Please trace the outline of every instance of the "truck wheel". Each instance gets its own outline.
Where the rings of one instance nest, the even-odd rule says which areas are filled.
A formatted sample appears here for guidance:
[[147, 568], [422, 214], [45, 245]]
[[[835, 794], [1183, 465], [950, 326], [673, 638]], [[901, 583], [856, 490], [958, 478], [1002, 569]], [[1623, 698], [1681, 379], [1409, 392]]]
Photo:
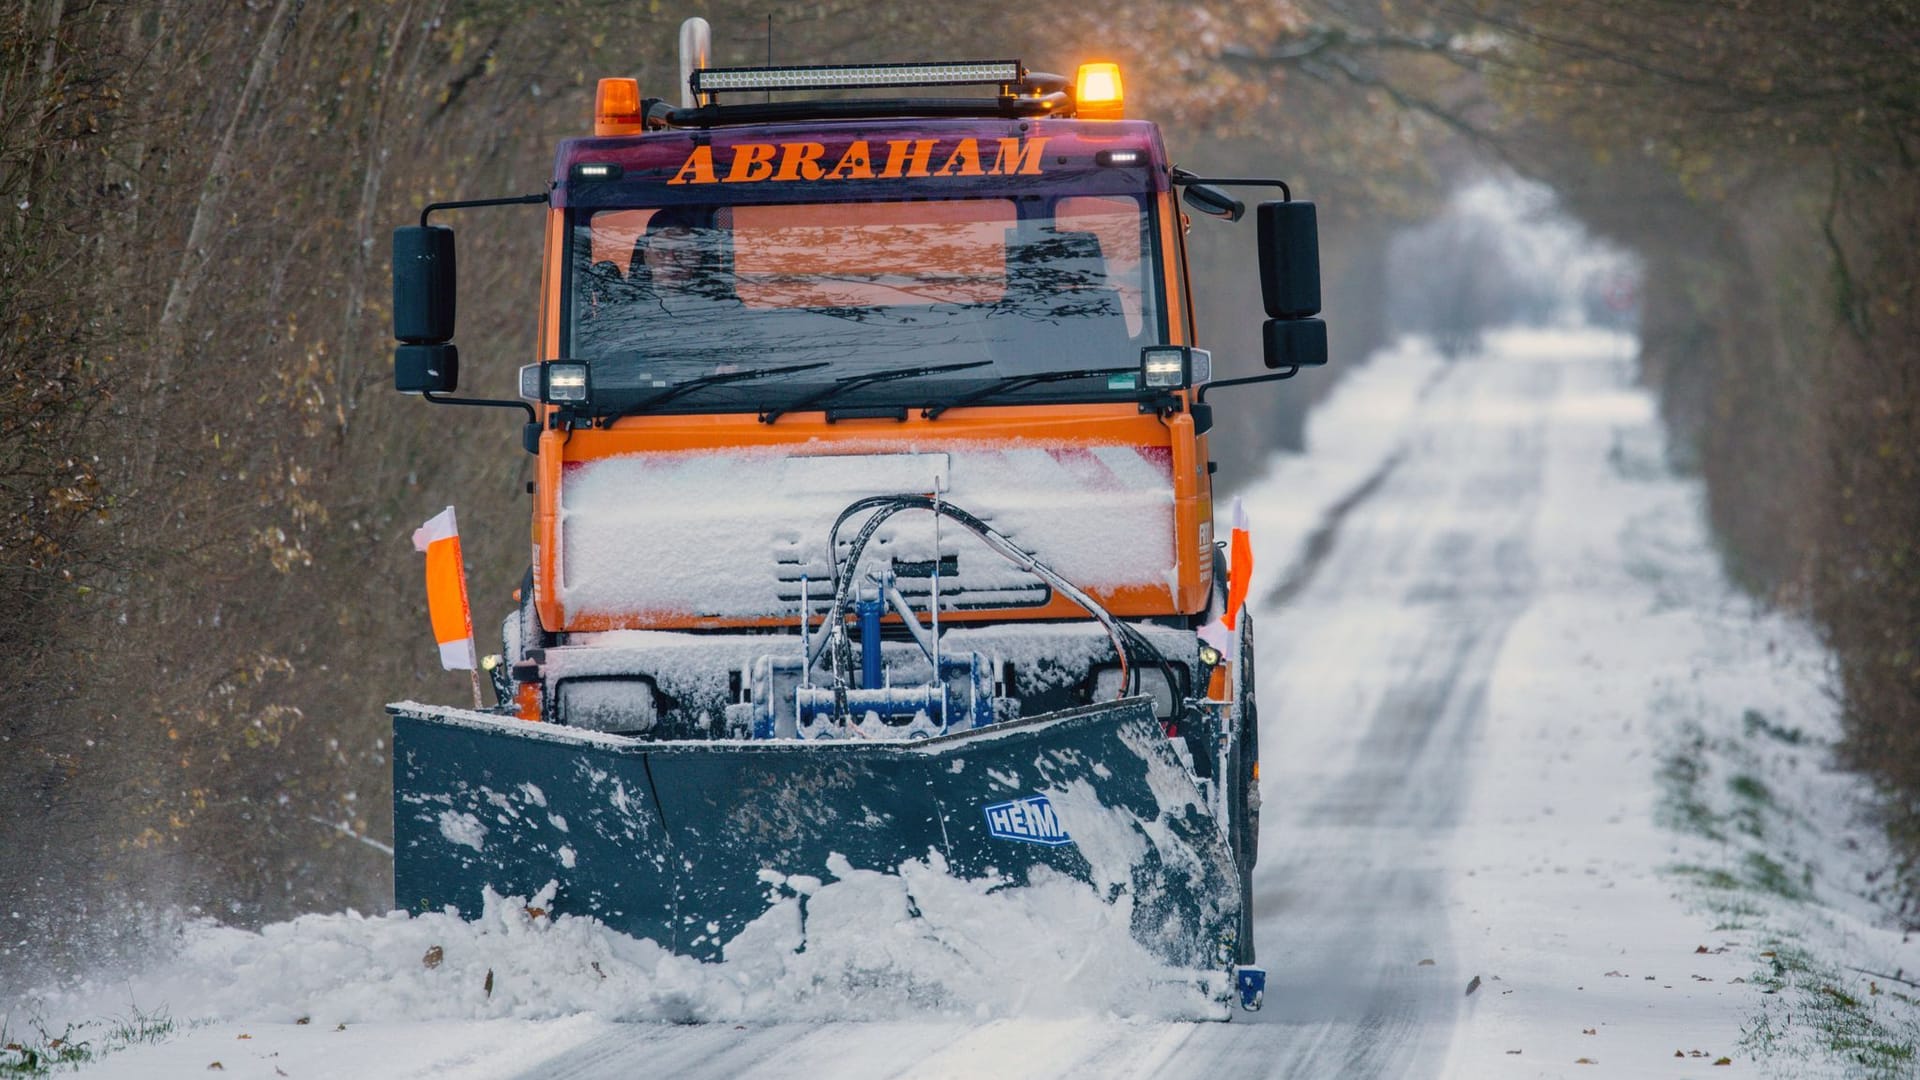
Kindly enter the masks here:
[[[519, 591], [519, 604], [507, 621], [503, 656], [511, 673], [514, 666], [536, 651], [543, 650], [556, 643], [556, 636], [543, 627], [534, 604], [534, 571], [529, 567], [524, 576]], [[511, 678], [512, 702], [522, 719], [535, 720], [547, 719], [538, 682], [523, 684]]]
[[519, 591], [520, 600], [518, 605], [519, 627], [518, 651], [509, 659], [520, 659], [533, 650], [546, 648], [554, 643], [552, 635], [542, 627], [534, 603], [534, 571], [529, 567], [525, 573]]

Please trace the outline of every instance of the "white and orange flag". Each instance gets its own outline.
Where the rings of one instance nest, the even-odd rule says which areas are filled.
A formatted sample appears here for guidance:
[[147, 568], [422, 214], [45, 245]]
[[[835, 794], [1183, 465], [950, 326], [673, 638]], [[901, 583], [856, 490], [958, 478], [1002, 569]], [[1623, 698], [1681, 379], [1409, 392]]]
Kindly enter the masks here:
[[444, 668], [448, 670], [473, 670], [476, 665], [476, 655], [463, 561], [454, 508], [449, 506], [413, 533], [414, 547], [426, 555], [426, 581], [430, 618]]
[[1231, 509], [1231, 535], [1228, 554], [1229, 569], [1226, 605], [1221, 615], [1201, 628], [1198, 633], [1201, 638], [1228, 657], [1237, 657], [1238, 617], [1250, 589], [1253, 561], [1249, 523], [1241, 499], [1236, 496]]

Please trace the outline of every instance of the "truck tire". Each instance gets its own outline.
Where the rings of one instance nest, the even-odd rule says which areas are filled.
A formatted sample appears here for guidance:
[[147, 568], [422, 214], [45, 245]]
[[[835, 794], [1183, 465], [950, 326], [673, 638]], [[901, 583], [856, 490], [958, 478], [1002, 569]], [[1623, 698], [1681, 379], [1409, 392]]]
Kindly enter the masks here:
[[509, 659], [520, 659], [532, 651], [547, 648], [554, 643], [554, 636], [542, 627], [534, 603], [534, 571], [530, 566], [525, 573], [519, 591], [520, 601], [518, 606], [519, 626], [518, 653]]

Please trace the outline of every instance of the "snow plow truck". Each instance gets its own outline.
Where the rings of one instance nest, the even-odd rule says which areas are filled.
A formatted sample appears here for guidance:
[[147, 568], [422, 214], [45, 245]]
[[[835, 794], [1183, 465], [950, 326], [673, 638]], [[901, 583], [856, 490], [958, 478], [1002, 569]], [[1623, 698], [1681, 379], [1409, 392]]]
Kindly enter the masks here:
[[[479, 914], [483, 889], [528, 896], [555, 882], [552, 907], [706, 960], [769, 907], [782, 875], [817, 874], [831, 856], [886, 873], [916, 858], [1006, 888], [1068, 877], [1127, 909], [1131, 936], [1159, 957], [1256, 1009], [1265, 983], [1254, 953], [1251, 886], [1260, 816], [1252, 625], [1230, 602], [1226, 531], [1212, 504], [1209, 390], [1286, 378], [1326, 360], [1314, 208], [1274, 178], [1204, 178], [1173, 165], [1156, 125], [1127, 117], [1119, 67], [1088, 63], [1071, 78], [1029, 70], [1018, 60], [715, 68], [705, 23], [683, 26], [678, 101], [643, 97], [636, 79], [600, 80], [592, 135], [562, 140], [546, 192], [433, 204], [393, 238], [396, 389], [437, 404], [522, 409], [533, 476], [531, 562], [488, 670], [491, 706], [393, 705], [396, 907]], [[458, 398], [453, 232], [432, 215], [522, 202], [545, 207], [537, 362], [520, 369], [519, 399]], [[1278, 196], [1254, 207], [1264, 309], [1264, 374], [1216, 380], [1194, 323], [1183, 208], [1238, 222], [1250, 186]]]

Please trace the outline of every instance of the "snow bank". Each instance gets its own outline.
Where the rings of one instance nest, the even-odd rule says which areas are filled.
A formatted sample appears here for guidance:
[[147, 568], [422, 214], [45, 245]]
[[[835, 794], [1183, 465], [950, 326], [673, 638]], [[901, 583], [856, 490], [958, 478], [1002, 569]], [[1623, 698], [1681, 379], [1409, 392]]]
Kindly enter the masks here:
[[140, 974], [44, 996], [37, 1011], [61, 1021], [123, 1014], [132, 1000], [145, 1010], [163, 1009], [176, 1021], [345, 1024], [504, 1019], [539, 1020], [586, 1014], [613, 1021], [814, 1021], [919, 1017], [1062, 1019], [1080, 1016], [1192, 1019], [1218, 1016], [1207, 987], [1154, 961], [1128, 934], [1130, 907], [1102, 903], [1083, 883], [1040, 877], [1030, 888], [996, 890], [997, 882], [957, 880], [938, 860], [905, 863], [896, 875], [854, 869], [834, 855], [824, 868], [828, 879], [768, 876], [769, 893], [783, 897], [726, 946], [724, 962], [703, 964], [608, 929], [595, 919], [546, 915], [552, 889], [529, 899], [486, 894], [484, 914], [471, 923], [450, 914], [310, 915], [252, 932], [200, 921], [181, 928], [173, 955]]

